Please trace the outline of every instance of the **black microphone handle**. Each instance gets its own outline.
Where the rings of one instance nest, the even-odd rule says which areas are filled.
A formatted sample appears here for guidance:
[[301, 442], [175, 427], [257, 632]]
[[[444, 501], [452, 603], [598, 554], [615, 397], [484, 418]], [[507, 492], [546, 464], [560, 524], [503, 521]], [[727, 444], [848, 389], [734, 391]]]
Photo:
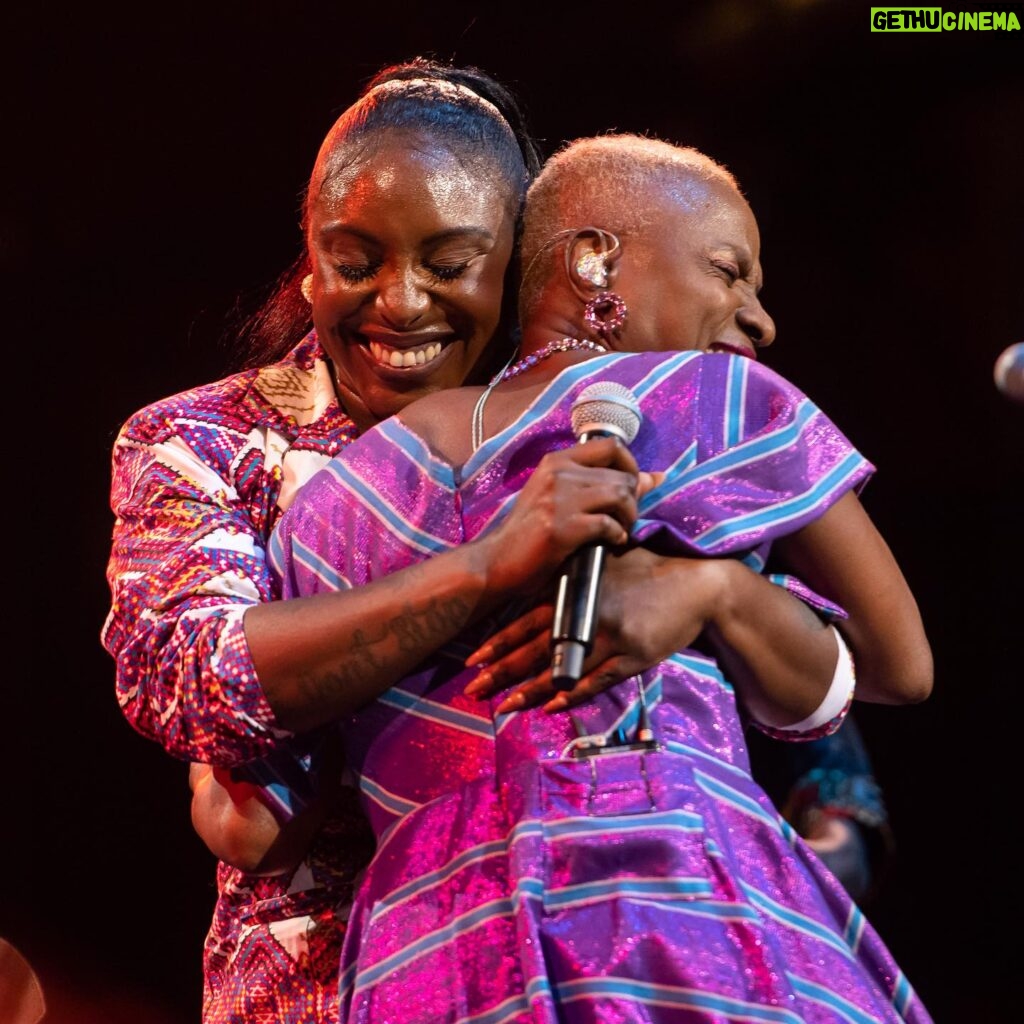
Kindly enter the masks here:
[[557, 690], [571, 690], [582, 674], [584, 660], [592, 648], [595, 630], [601, 577], [605, 555], [604, 544], [591, 543], [581, 548], [573, 555], [567, 571], [560, 578], [553, 625], [553, 644], [552, 663], [553, 685]]
[[[574, 553], [565, 572], [560, 577], [553, 624], [552, 668], [553, 684], [556, 690], [570, 690], [581, 677], [583, 670], [583, 663], [592, 648], [595, 632], [600, 585], [606, 550], [604, 544], [592, 543], [584, 546]], [[597, 437], [617, 436], [608, 431], [595, 430], [583, 432], [578, 439], [581, 443]]]

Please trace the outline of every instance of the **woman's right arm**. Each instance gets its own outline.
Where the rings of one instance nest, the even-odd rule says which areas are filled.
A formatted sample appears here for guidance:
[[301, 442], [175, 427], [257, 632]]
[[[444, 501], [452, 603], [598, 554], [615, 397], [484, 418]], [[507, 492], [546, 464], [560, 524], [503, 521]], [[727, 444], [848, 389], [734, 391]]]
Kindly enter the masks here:
[[[261, 684], [280, 726], [299, 732], [334, 720], [366, 705], [466, 627], [517, 596], [536, 594], [577, 547], [596, 540], [616, 546], [624, 543], [636, 514], [637, 469], [630, 452], [612, 439], [577, 446], [545, 456], [500, 524], [480, 537], [370, 582], [355, 580], [353, 588], [254, 606], [245, 614], [246, 637]], [[298, 549], [286, 529], [282, 547], [296, 559]], [[331, 528], [331, 523], [303, 536], [303, 546]]]
[[115, 445], [111, 499], [116, 521], [108, 573], [113, 602], [101, 638], [117, 663], [116, 694], [130, 724], [178, 758], [229, 767], [264, 757], [289, 733], [328, 723], [367, 703], [463, 628], [512, 594], [527, 592], [547, 578], [570, 551], [591, 539], [620, 544], [635, 515], [636, 464], [619, 445], [590, 446], [552, 455], [521, 495], [503, 526], [487, 537], [354, 591], [280, 602], [268, 568], [264, 543], [274, 511], [245, 491], [234, 451], [197, 428], [193, 438], [179, 425], [187, 419], [172, 400], [132, 418]]

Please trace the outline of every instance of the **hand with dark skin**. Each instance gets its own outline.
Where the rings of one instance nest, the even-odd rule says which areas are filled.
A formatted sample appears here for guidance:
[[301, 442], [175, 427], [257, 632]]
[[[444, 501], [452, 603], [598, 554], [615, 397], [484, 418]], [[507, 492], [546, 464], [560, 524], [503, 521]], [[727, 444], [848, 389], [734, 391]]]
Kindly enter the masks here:
[[545, 455], [504, 522], [484, 536], [358, 589], [254, 605], [245, 614], [246, 636], [263, 690], [280, 726], [297, 732], [327, 724], [366, 705], [468, 625], [518, 595], [531, 595], [549, 582], [568, 555], [587, 542], [623, 545], [636, 515], [636, 487], [649, 487], [649, 475], [639, 473], [632, 455], [614, 440], [606, 439]]
[[[651, 474], [640, 473], [627, 449], [610, 439], [546, 455], [506, 520], [493, 533], [428, 561], [352, 591], [254, 606], [246, 615], [247, 634], [262, 683], [280, 721], [299, 729], [319, 725], [364, 705], [466, 625], [516, 594], [529, 595], [546, 586], [565, 558], [581, 544], [595, 540], [622, 546], [636, 517], [636, 497], [652, 485]], [[260, 796], [260, 788], [234, 778], [230, 770], [193, 763], [190, 774], [193, 825], [210, 850], [221, 860], [257, 876], [294, 870], [331, 809], [336, 790], [329, 771], [318, 798], [286, 824], [280, 823]], [[374, 621], [375, 608], [381, 625], [375, 638], [367, 638], [367, 624]], [[353, 620], [349, 631], [343, 626], [346, 614]], [[285, 640], [275, 647], [276, 635]]]
[[[486, 666], [465, 692], [482, 700], [523, 679], [498, 708], [499, 713], [541, 705], [551, 714], [584, 703], [598, 693], [660, 662], [677, 650], [692, 646], [700, 635], [713, 632], [721, 639], [715, 650], [721, 659], [734, 643], [733, 674], [738, 680], [748, 674], [765, 681], [775, 672], [789, 672], [788, 651], [774, 649], [777, 638], [795, 630], [822, 633], [820, 649], [810, 640], [811, 675], [818, 677], [829, 671], [836, 649], [820, 619], [806, 606], [736, 560], [661, 556], [638, 547], [609, 555], [602, 579], [597, 636], [582, 679], [569, 691], [555, 691], [550, 678], [552, 603], [540, 605], [494, 635], [468, 659], [468, 664]], [[744, 615], [755, 607], [760, 615], [758, 630], [743, 630]]]
[[[770, 581], [733, 560], [662, 557], [636, 549], [608, 558], [601, 593], [599, 631], [583, 677], [570, 692], [555, 692], [549, 673], [552, 605], [539, 606], [493, 635], [467, 662], [487, 666], [465, 691], [482, 699], [533, 673], [539, 673], [513, 690], [498, 710], [502, 712], [542, 704], [552, 712], [575, 706], [691, 643], [703, 632], [728, 672], [748, 710], [767, 725], [787, 725], [771, 707], [772, 678], [779, 680], [779, 694], [797, 722], [815, 708], [821, 690], [810, 688], [805, 703], [790, 693], [793, 660], [802, 656], [787, 640], [818, 624], [822, 643], [803, 653], [813, 664], [835, 664], [835, 645], [818, 616]], [[775, 544], [780, 556], [807, 584], [849, 611], [849, 619], [837, 624], [851, 647], [857, 667], [857, 699], [883, 704], [923, 701], [931, 690], [932, 662], [915, 601], [889, 549], [853, 493], [848, 493], [817, 521]], [[675, 618], [662, 614], [667, 606], [677, 610]]]

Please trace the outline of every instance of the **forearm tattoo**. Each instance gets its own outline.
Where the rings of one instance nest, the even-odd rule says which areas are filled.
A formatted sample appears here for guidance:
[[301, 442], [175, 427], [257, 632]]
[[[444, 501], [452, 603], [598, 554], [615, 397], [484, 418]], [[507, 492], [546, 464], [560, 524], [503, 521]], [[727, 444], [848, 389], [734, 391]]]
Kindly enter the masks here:
[[364, 629], [353, 630], [344, 659], [334, 668], [319, 674], [305, 674], [301, 681], [302, 690], [308, 699], [330, 701], [338, 695], [382, 685], [393, 685], [403, 675], [455, 636], [469, 621], [473, 606], [458, 596], [444, 600], [432, 599], [422, 606], [407, 605], [401, 613], [383, 622], [378, 630], [372, 634]]

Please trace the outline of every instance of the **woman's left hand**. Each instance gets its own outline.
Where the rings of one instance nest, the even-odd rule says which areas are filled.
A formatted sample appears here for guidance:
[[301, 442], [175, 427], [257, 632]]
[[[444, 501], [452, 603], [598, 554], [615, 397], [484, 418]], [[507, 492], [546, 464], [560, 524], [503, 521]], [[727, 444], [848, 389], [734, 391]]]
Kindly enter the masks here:
[[720, 585], [714, 560], [659, 556], [641, 547], [607, 557], [601, 583], [598, 625], [593, 648], [585, 663], [585, 673], [570, 691], [557, 691], [553, 685], [551, 671], [553, 604], [546, 600], [493, 635], [467, 660], [467, 664], [485, 666], [464, 692], [483, 700], [520, 680], [528, 679], [514, 689], [496, 709], [499, 714], [543, 705], [548, 713], [568, 709], [654, 665], [673, 652], [690, 645], [703, 628]]

